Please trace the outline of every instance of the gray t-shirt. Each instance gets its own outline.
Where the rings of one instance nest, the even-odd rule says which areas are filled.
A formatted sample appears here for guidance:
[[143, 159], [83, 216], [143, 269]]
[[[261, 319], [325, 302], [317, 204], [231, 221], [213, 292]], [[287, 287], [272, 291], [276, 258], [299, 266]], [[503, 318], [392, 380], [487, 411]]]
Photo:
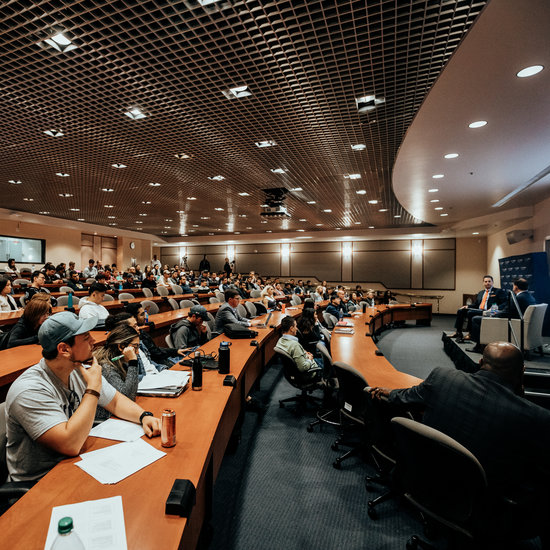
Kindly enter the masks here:
[[[70, 373], [68, 389], [47, 365], [44, 358], [39, 363], [29, 368], [13, 383], [8, 392], [6, 400], [7, 458], [10, 481], [26, 481], [39, 479], [43, 476], [60, 461], [67, 457], [40, 444], [36, 440], [51, 428], [68, 420], [79, 405], [87, 385], [77, 370]], [[100, 396], [98, 404], [103, 407], [109, 406], [117, 391], [103, 378]]]

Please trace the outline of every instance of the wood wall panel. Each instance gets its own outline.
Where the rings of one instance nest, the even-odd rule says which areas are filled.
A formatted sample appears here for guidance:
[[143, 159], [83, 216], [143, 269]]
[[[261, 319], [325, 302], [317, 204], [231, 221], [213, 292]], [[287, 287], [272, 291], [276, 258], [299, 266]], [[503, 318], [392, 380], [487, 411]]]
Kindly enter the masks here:
[[396, 250], [394, 251], [355, 251], [353, 258], [353, 281], [360, 281], [379, 282], [389, 288], [410, 288], [411, 280], [411, 256], [409, 251], [403, 250]]
[[455, 277], [455, 250], [424, 250], [423, 281], [423, 289], [454, 290], [456, 282]]
[[303, 278], [305, 279], [314, 277], [321, 281], [323, 280], [332, 281], [341, 281], [341, 255], [337, 252], [296, 252], [291, 254], [290, 259], [290, 276]]

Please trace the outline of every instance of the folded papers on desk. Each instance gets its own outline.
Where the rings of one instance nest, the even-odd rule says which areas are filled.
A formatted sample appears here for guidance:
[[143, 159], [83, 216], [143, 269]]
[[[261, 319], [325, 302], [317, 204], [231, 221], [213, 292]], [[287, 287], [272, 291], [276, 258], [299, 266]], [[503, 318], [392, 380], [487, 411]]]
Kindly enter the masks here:
[[189, 377], [189, 372], [179, 371], [165, 370], [155, 374], [146, 376], [139, 382], [137, 395], [146, 395], [153, 396], [157, 395], [165, 397], [176, 396], [182, 393], [188, 383]]
[[118, 419], [110, 418], [109, 419], [92, 428], [89, 435], [91, 436], [118, 441], [134, 441], [141, 438], [144, 434], [142, 425]]
[[54, 507], [52, 511], [48, 533], [44, 550], [50, 549], [57, 535], [58, 521], [64, 517], [72, 517], [74, 529], [87, 550], [127, 550], [127, 545], [122, 500], [121, 495], [109, 498], [101, 499]]
[[79, 455], [83, 459], [79, 462], [74, 464], [103, 484], [115, 484], [166, 455], [166, 453], [156, 449], [142, 439], [130, 442], [125, 442]]

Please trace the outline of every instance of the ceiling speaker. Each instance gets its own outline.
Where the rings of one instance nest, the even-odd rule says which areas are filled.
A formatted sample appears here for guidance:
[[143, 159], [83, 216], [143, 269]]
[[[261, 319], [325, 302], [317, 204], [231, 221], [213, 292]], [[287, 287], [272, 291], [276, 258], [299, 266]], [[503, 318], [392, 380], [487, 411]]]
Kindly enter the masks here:
[[533, 230], [529, 229], [525, 229], [521, 230], [516, 230], [505, 233], [509, 244], [515, 244], [529, 238], [529, 239], [533, 239]]

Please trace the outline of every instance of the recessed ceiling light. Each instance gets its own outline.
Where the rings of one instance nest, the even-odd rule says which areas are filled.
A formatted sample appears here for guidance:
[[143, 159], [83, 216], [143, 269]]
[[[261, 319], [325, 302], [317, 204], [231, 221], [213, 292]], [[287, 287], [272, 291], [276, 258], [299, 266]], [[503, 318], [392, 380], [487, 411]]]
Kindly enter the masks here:
[[151, 204], [151, 201], [141, 201], [142, 204], [147, 205]]
[[43, 215], [47, 215], [51, 213], [48, 211], [40, 211], [39, 214]]
[[216, 233], [211, 232], [208, 233], [209, 236], [212, 236]]
[[143, 224], [143, 221], [135, 221], [136, 224]]
[[485, 126], [487, 123], [487, 121], [481, 120], [470, 123], [468, 126], [473, 129], [474, 128], [479, 128]]
[[237, 231], [238, 232], [234, 232], [234, 234], [238, 235], [241, 233]]
[[207, 178], [210, 180], [217, 181], [221, 181], [225, 179], [225, 177], [221, 175], [215, 175], [217, 176], [209, 177]]
[[60, 137], [64, 136], [64, 133], [60, 130], [51, 129], [51, 130], [44, 131], [44, 133], [52, 137]]
[[245, 214], [239, 214], [238, 217], [241, 218], [247, 218], [247, 215]]
[[268, 230], [264, 231], [267, 233], [272, 233], [272, 230]]
[[245, 228], [248, 230], [251, 230], [252, 228], [253, 227], [249, 226]]
[[234, 99], [247, 97], [252, 95], [250, 89], [245, 85], [241, 86], [222, 91], [224, 96], [229, 99]]
[[429, 189], [428, 192], [430, 193], [434, 193], [439, 191], [439, 189], [437, 188], [431, 188], [433, 189]]
[[374, 226], [368, 226], [369, 229], [374, 229]]
[[187, 200], [197, 200], [197, 198], [193, 196], [189, 196], [191, 197], [187, 197]]
[[355, 99], [357, 107], [359, 113], [365, 113], [373, 110], [379, 105], [385, 103], [385, 98], [378, 98], [373, 95], [369, 95], [365, 96], [359, 97]]
[[148, 215], [149, 214], [144, 213], [140, 213], [139, 216], [144, 217]]
[[401, 215], [397, 215], [399, 214], [395, 215], [394, 214], [394, 218], [401, 218]]
[[374, 199], [370, 200], [367, 202], [370, 204], [377, 204], [378, 202], [378, 200]]
[[121, 163], [115, 163], [111, 165], [113, 166], [112, 167], [119, 169], [122, 169], [127, 167], [128, 166]]
[[314, 237], [310, 236], [299, 236], [295, 238], [299, 239], [311, 239]]
[[20, 180], [8, 180], [8, 183], [16, 185], [22, 184], [22, 181]]
[[444, 178], [444, 174], [435, 174], [431, 176], [433, 177], [431, 178], [436, 179], [440, 179]]
[[110, 223], [107, 225], [112, 226], [117, 226], [117, 223]]
[[[204, 220], [210, 219], [211, 218], [207, 216], [203, 216], [199, 219]], [[167, 221], [172, 221], [170, 220], [164, 220]]]
[[259, 148], [263, 148], [275, 146], [278, 144], [273, 140], [265, 140], [263, 141], [255, 142], [255, 145]]
[[116, 219], [116, 216], [107, 216], [108, 219]]
[[316, 204], [316, 201], [307, 201], [307, 204], [313, 205], [311, 204]]
[[479, 232], [473, 232], [472, 235], [479, 235]]
[[386, 208], [383, 208], [379, 209], [379, 212], [386, 212], [389, 210]]
[[362, 223], [358, 221], [359, 222], [354, 222], [355, 225], [359, 225]]
[[44, 42], [56, 50], [60, 52], [64, 53], [68, 52], [77, 48], [77, 46], [73, 44], [71, 40], [66, 37], [63, 33], [58, 33], [50, 38], [44, 40]]
[[449, 154], [445, 154], [444, 157], [446, 159], [453, 159], [458, 157], [460, 155], [457, 153], [447, 153]]
[[191, 156], [185, 153], [177, 153], [173, 156], [176, 156], [174, 157], [181, 160], [186, 159], [192, 158], [191, 157]]
[[138, 120], [141, 119], [146, 118], [146, 116], [140, 109], [136, 108], [133, 108], [123, 114], [134, 120]]
[[147, 184], [152, 187], [156, 187], [161, 186], [161, 184], [156, 182], [151, 182]]
[[436, 207], [435, 210], [443, 210], [443, 207]]
[[447, 213], [443, 213], [439, 215], [442, 217], [448, 216], [448, 214]]
[[82, 221], [82, 222], [86, 220], [82, 218], [78, 218], [77, 221]]
[[350, 146], [353, 151], [362, 151], [366, 149], [366, 145], [364, 144], [355, 144]]
[[323, 212], [327, 213], [331, 213], [333, 211], [330, 209], [324, 209]]
[[174, 220], [172, 219], [164, 219], [165, 222], [171, 222]]
[[264, 224], [268, 223], [266, 220], [262, 220], [261, 223]]
[[107, 204], [103, 206], [106, 208], [112, 208], [115, 206], [113, 205], [107, 205]]
[[239, 194], [239, 196], [250, 196], [250, 194], [246, 192], [242, 192], [237, 194]]
[[197, 224], [193, 224], [192, 227], [198, 228], [200, 226]]
[[301, 187], [294, 187], [296, 188], [291, 188], [290, 191], [294, 192], [298, 192], [303, 191], [303, 188]]
[[167, 231], [162, 231], [161, 234], [167, 234]]
[[271, 171], [272, 173], [283, 174], [285, 173], [285, 170], [281, 168], [274, 168], [276, 169], [271, 169]]
[[353, 174], [344, 174], [344, 178], [353, 180], [362, 178], [361, 177], [361, 174], [355, 173]]
[[71, 208], [68, 210], [73, 211], [75, 211], [76, 212], [81, 210], [78, 208]]
[[134, 229], [140, 231], [144, 228], [139, 227], [137, 228]]
[[518, 77], [523, 78], [532, 76], [542, 71], [544, 67], [541, 65], [534, 65], [525, 68], [519, 71], [516, 75]]
[[367, 193], [366, 190], [362, 189], [356, 191], [356, 194], [361, 195], [365, 195]]
[[335, 230], [340, 230], [343, 228], [339, 227], [336, 227]]
[[66, 193], [59, 193], [61, 194], [57, 194], [61, 197], [68, 198], [68, 197], [72, 197], [73, 195], [74, 194]]
[[105, 192], [112, 192], [115, 190], [111, 188], [102, 188], [101, 190]]
[[305, 232], [305, 230], [303, 229], [297, 229], [298, 232]]
[[439, 199], [434, 199], [430, 200], [430, 203], [436, 203], [440, 202]]
[[171, 229], [171, 226], [164, 226], [165, 229]]
[[305, 222], [308, 220], [304, 218], [302, 218], [298, 220], [301, 222]]
[[214, 208], [215, 211], [224, 211], [224, 208], [216, 207], [218, 208]]
[[323, 225], [322, 223], [316, 223], [318, 224], [314, 224], [319, 227]]
[[31, 202], [35, 200], [32, 198], [26, 198], [26, 197], [22, 199], [25, 201]]
[[59, 173], [56, 173], [57, 176], [64, 177], [69, 177], [69, 174], [67, 173], [57, 172]]

